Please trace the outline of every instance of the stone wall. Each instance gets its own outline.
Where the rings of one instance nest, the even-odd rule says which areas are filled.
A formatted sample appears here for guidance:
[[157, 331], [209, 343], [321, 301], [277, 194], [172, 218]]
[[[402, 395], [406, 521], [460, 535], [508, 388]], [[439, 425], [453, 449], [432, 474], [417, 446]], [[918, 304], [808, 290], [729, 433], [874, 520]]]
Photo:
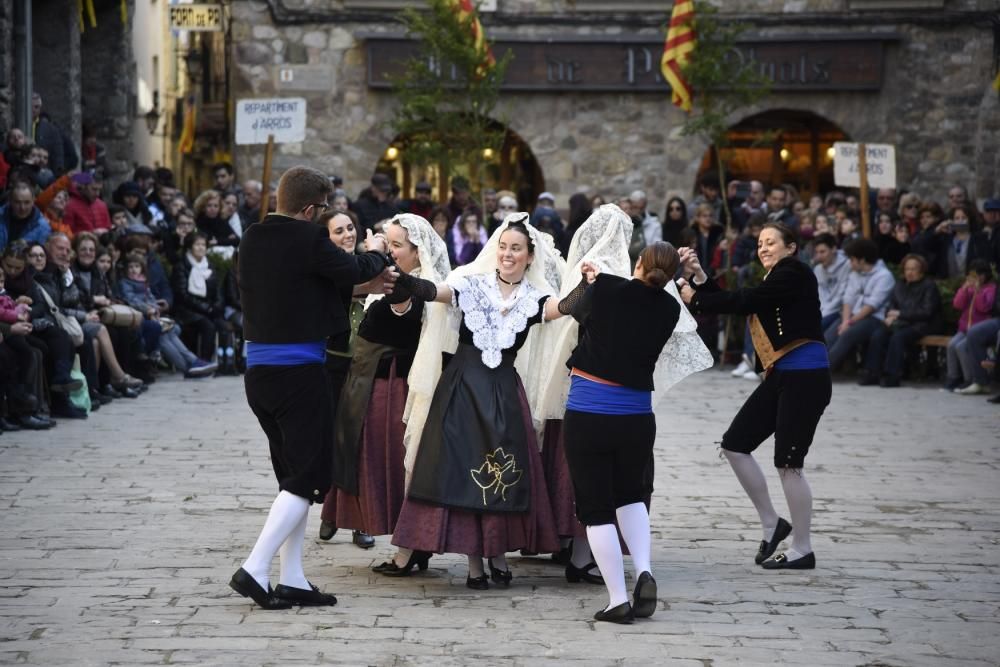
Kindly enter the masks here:
[[81, 133], [80, 90], [80, 34], [76, 2], [72, 0], [34, 0], [33, 5], [32, 37], [33, 41], [33, 90], [41, 95], [44, 109], [56, 124], [71, 136], [75, 144], [79, 145]]
[[[846, 0], [787, 1], [759, 0], [739, 4], [742, 16], [754, 10], [763, 18], [757, 34], [898, 33], [899, 40], [887, 43], [882, 88], [873, 92], [774, 93], [762, 103], [732, 119], [733, 123], [760, 111], [787, 109], [811, 111], [839, 125], [851, 139], [895, 143], [900, 186], [943, 201], [947, 188], [954, 182], [965, 183], [979, 198], [989, 195], [999, 172], [995, 147], [999, 118], [995, 91], [990, 91], [993, 37], [987, 21], [935, 20], [926, 13], [864, 15], [851, 27], [827, 24], [831, 13], [842, 15]], [[263, 2], [249, 2], [233, 5], [233, 97], [304, 96], [308, 102], [309, 127], [305, 143], [278, 146], [274, 173], [303, 162], [344, 177], [349, 193], [363, 188], [394, 134], [385, 122], [392, 117], [392, 94], [368, 88], [364, 42], [355, 34], [400, 30], [393, 22], [342, 22], [331, 8], [328, 20], [318, 18], [336, 3], [286, 0], [284, 7], [313, 11], [307, 21], [284, 14], [277, 25]], [[529, 144], [544, 173], [546, 189], [555, 193], [560, 207], [578, 190], [616, 196], [639, 187], [647, 191], [653, 210], [661, 211], [668, 195], [690, 196], [705, 144], [679, 135], [684, 113], [671, 105], [667, 95], [574, 93], [509, 93], [498, 115]], [[499, 0], [499, 13], [484, 17], [491, 35], [516, 33], [518, 37], [537, 35], [539, 39], [560, 35], [660, 35], [663, 15], [633, 14], [616, 23], [572, 21], [563, 26], [543, 18], [544, 13], [580, 12], [601, 3], [582, 2]], [[236, 147], [235, 158], [241, 177], [257, 176], [263, 162], [263, 147]], [[294, 68], [299, 84], [278, 81], [279, 67]], [[982, 9], [975, 2], [947, 2], [948, 10]], [[809, 12], [818, 13], [810, 24]]]
[[0, 2], [0, 140], [5, 139], [7, 131], [13, 127], [15, 111], [13, 106], [15, 89], [14, 74], [14, 57], [13, 52], [14, 46], [13, 35], [14, 7], [12, 2]]

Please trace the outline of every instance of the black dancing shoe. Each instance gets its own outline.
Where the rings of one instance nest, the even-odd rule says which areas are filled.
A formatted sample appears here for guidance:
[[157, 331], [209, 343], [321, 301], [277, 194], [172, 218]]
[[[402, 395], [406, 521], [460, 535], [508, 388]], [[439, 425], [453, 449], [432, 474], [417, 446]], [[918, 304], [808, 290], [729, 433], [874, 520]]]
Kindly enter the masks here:
[[565, 574], [567, 582], [572, 583], [577, 583], [584, 582], [592, 584], [604, 585], [604, 581], [598, 570], [598, 574], [594, 574], [590, 571], [597, 569], [596, 563], [592, 562], [586, 565], [582, 568], [576, 568], [571, 562], [566, 565]]
[[755, 563], [760, 564], [770, 557], [776, 550], [779, 545], [792, 531], [792, 525], [782, 518], [779, 517], [777, 525], [770, 541], [761, 541], [759, 548], [755, 557]]
[[291, 607], [291, 603], [278, 597], [270, 590], [265, 591], [249, 573], [241, 567], [232, 577], [229, 586], [235, 591], [244, 597], [250, 597], [264, 610], [274, 610], [287, 609]]
[[594, 620], [623, 624], [631, 624], [635, 617], [633, 610], [629, 602], [625, 602], [617, 606], [606, 610], [602, 609], [594, 614]]
[[280, 584], [274, 588], [273, 593], [275, 597], [299, 606], [333, 606], [337, 604], [337, 599], [334, 595], [323, 593], [314, 585], [310, 584], [310, 589], [308, 590], [287, 586]]
[[562, 548], [557, 552], [554, 552], [551, 556], [552, 562], [559, 565], [566, 565], [570, 563], [572, 550], [572, 541], [569, 546]]
[[504, 571], [493, 567], [492, 559], [488, 559], [488, 562], [490, 574], [490, 579], [497, 585], [504, 588], [508, 588], [512, 580], [512, 572], [508, 569]]
[[370, 535], [362, 531], [355, 530], [352, 534], [352, 543], [362, 549], [369, 549], [375, 546], [375, 539]]
[[655, 580], [649, 572], [642, 572], [638, 579], [634, 590], [633, 601], [634, 616], [638, 618], [647, 618], [653, 615], [657, 606], [657, 586]]
[[392, 559], [372, 568], [374, 572], [378, 573], [391, 577], [403, 577], [410, 576], [412, 570], [415, 566], [421, 571], [427, 570], [431, 553], [423, 551], [414, 551], [404, 566], [400, 567]]
[[466, 583], [467, 588], [475, 590], [488, 590], [489, 588], [488, 578], [486, 574], [480, 576], [475, 578], [468, 576]]
[[338, 528], [334, 523], [322, 520], [318, 536], [321, 540], [328, 541], [337, 533]]
[[0, 417], [0, 430], [11, 432], [18, 431], [22, 430], [22, 427], [12, 419]]
[[814, 553], [810, 553], [794, 560], [789, 560], [785, 553], [780, 554], [766, 560], [761, 564], [764, 569], [772, 570], [781, 569], [794, 569], [798, 570], [807, 569], [814, 569], [816, 563]]

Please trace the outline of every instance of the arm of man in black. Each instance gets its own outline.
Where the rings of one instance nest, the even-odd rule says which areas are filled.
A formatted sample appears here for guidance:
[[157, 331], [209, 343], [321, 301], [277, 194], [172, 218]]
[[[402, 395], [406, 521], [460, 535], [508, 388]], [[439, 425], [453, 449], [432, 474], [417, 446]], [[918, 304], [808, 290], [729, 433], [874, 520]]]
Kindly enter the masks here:
[[[747, 315], [785, 304], [802, 294], [802, 283], [805, 279], [803, 273], [791, 266], [777, 267], [758, 287], [737, 289], [732, 291], [721, 290], [711, 278], [701, 285], [693, 284], [696, 292], [690, 304], [690, 308], [693, 313], [731, 313]], [[791, 259], [784, 262], [799, 262]]]
[[313, 266], [318, 274], [340, 285], [355, 285], [367, 282], [381, 274], [389, 264], [384, 255], [376, 251], [367, 252], [357, 255], [351, 255], [335, 245], [328, 238], [324, 229], [316, 227], [321, 233], [313, 252]]

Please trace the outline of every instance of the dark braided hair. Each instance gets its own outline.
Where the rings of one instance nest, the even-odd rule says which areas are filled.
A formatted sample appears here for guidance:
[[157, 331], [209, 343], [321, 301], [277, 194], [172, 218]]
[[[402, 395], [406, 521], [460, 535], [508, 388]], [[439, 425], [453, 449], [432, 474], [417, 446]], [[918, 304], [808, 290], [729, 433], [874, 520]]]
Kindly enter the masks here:
[[504, 231], [517, 231], [525, 236], [527, 240], [527, 246], [530, 253], [534, 254], [535, 247], [526, 223], [529, 217], [526, 213], [524, 216], [517, 220], [512, 220]]

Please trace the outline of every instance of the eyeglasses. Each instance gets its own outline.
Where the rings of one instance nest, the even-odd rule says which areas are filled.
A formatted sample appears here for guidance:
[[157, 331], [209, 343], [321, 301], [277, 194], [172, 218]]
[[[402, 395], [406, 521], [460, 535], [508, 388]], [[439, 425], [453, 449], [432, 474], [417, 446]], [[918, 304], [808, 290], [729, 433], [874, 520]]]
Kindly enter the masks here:
[[304, 211], [310, 207], [318, 208], [321, 213], [329, 209], [329, 204], [325, 203], [318, 203], [310, 204], [302, 208], [300, 212]]

